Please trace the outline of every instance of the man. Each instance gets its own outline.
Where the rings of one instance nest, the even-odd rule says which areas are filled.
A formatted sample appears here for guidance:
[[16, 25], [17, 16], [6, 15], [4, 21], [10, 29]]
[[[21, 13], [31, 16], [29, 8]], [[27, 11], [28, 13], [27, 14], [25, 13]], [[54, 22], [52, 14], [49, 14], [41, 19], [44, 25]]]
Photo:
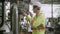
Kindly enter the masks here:
[[40, 11], [40, 7], [39, 7], [36, 5], [34, 5], [33, 8], [33, 12], [36, 14], [34, 18], [29, 18], [27, 15], [27, 19], [30, 23], [32, 27], [33, 32], [31, 33], [34, 34], [45, 34], [45, 17]]

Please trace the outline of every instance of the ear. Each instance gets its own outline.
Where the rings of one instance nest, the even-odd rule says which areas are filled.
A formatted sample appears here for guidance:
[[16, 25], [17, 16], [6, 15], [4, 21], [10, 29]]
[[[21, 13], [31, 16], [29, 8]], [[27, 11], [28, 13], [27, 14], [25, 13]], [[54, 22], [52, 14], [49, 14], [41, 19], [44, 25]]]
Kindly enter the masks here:
[[40, 10], [39, 7], [38, 10]]
[[38, 9], [39, 10], [40, 10], [39, 6]]

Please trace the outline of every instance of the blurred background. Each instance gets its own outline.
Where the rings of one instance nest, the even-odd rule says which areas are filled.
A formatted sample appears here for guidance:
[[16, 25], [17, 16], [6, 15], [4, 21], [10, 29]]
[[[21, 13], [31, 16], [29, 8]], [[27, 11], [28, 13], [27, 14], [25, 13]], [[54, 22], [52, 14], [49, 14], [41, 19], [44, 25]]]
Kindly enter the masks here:
[[[33, 4], [36, 2], [38, 2], [42, 5], [36, 4], [39, 6], [41, 6], [41, 12], [45, 14], [46, 22], [46, 30], [45, 34], [60, 34], [60, 0], [3, 0], [5, 1], [0, 0], [0, 34], [32, 34], [31, 26], [30, 23], [26, 20], [26, 16], [28, 13], [30, 18], [32, 16], [33, 18], [35, 14], [34, 15], [32, 8], [33, 10]], [[31, 16], [30, 15], [31, 13]]]

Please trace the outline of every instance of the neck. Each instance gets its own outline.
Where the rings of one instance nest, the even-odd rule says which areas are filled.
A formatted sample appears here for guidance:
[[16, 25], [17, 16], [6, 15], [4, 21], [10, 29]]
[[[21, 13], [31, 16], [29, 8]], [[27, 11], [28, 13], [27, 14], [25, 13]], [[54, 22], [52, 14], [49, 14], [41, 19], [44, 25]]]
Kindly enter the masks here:
[[39, 12], [38, 10], [36, 13], [36, 16], [38, 16]]

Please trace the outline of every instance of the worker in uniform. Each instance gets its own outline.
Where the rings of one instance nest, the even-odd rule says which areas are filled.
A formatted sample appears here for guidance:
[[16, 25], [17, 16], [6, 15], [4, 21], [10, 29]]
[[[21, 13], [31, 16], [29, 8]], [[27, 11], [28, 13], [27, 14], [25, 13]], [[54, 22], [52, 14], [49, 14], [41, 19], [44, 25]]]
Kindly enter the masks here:
[[33, 5], [33, 11], [36, 15], [32, 18], [27, 17], [29, 16], [26, 17], [27, 21], [29, 21], [32, 27], [32, 31], [33, 29], [32, 34], [45, 34], [45, 15], [44, 17], [43, 13], [41, 13], [40, 9], [41, 8], [36, 5]]

